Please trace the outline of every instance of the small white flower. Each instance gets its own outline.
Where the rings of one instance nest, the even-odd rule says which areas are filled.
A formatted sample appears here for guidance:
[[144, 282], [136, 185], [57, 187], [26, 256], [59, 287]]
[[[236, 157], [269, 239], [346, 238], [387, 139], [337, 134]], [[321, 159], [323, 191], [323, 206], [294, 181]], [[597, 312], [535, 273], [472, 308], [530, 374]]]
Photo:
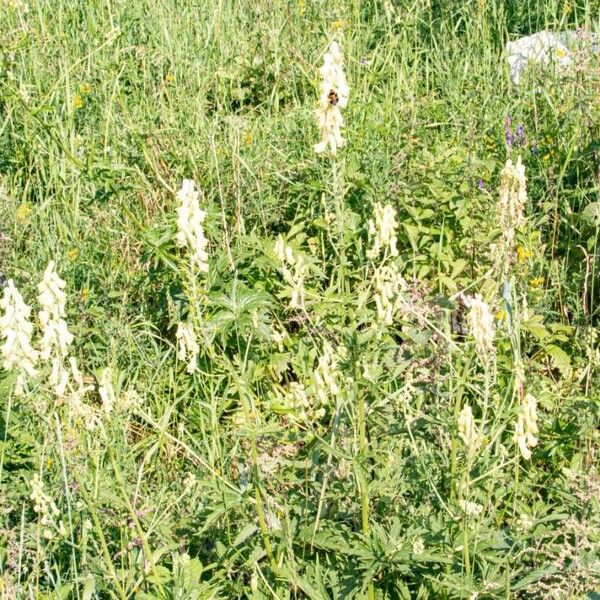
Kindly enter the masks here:
[[459, 500], [459, 505], [462, 511], [468, 516], [472, 516], [476, 517], [480, 515], [483, 510], [483, 506], [477, 503], [469, 501]]
[[190, 253], [191, 262], [202, 272], [209, 272], [207, 249], [208, 244], [202, 224], [206, 216], [206, 212], [200, 209], [199, 200], [200, 193], [196, 188], [194, 181], [186, 178], [176, 196], [180, 203], [177, 209], [177, 221], [178, 231], [176, 235], [176, 244], [180, 247], [186, 247]]
[[425, 549], [425, 544], [422, 538], [421, 537], [417, 537], [413, 542], [412, 549], [412, 553], [415, 555], [420, 555], [424, 553]]

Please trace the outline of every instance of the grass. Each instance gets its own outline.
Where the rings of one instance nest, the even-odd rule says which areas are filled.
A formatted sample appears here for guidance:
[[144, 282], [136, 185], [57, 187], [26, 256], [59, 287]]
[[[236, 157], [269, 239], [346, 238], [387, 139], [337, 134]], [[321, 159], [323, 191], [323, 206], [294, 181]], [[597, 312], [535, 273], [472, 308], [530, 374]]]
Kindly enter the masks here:
[[[24, 398], [14, 395], [15, 372], [0, 371], [0, 592], [3, 598], [135, 599], [198, 598], [594, 598], [600, 591], [598, 319], [598, 227], [600, 82], [597, 63], [564, 78], [532, 71], [518, 89], [511, 85], [503, 49], [506, 41], [544, 29], [599, 29], [597, 0], [479, 0], [471, 2], [316, 0], [250, 2], [150, 0], [24, 2], [0, 3], [0, 271], [14, 282], [37, 315], [37, 286], [50, 259], [67, 285], [67, 322], [76, 339], [71, 348], [90, 389], [84, 399], [101, 421], [92, 432], [49, 390], [47, 365]], [[315, 155], [318, 72], [331, 35], [341, 40], [351, 93], [345, 117], [347, 145], [335, 158]], [[377, 202], [395, 207], [403, 306], [389, 327], [377, 322], [372, 283], [378, 259], [369, 259], [368, 223]], [[520, 153], [527, 168], [526, 226], [517, 233], [515, 260], [506, 279], [495, 270], [489, 251], [501, 234], [496, 214], [501, 168]], [[185, 253], [175, 245], [177, 192], [184, 178], [194, 179], [202, 193], [210, 269], [206, 276], [190, 272]], [[496, 316], [495, 361], [481, 361], [469, 332], [461, 294], [482, 294]], [[289, 309], [290, 289], [273, 248], [278, 235], [306, 262], [305, 309]], [[539, 435], [531, 460], [523, 460], [512, 437], [523, 394], [537, 398]], [[176, 353], [176, 328], [192, 317], [201, 344], [197, 371], [190, 375]], [[477, 452], [469, 453], [459, 437], [458, 416], [468, 403], [481, 434]], [[31, 482], [36, 472], [58, 512], [47, 527], [33, 507]], [[526, 141], [522, 148], [506, 148], [505, 116], [524, 125]], [[115, 409], [103, 415], [99, 393], [105, 367], [115, 394]], [[327, 367], [328, 347], [337, 391], [320, 387], [315, 375]]]

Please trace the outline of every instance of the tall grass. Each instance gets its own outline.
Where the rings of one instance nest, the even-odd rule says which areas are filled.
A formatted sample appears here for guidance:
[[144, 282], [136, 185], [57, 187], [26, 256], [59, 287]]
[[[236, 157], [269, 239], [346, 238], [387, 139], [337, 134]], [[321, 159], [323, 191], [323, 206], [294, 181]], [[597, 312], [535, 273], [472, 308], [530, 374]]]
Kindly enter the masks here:
[[[15, 373], [0, 370], [0, 592], [3, 598], [315, 598], [592, 598], [600, 589], [598, 318], [598, 124], [600, 116], [598, 63], [565, 78], [532, 72], [518, 89], [510, 84], [503, 48], [507, 40], [542, 29], [599, 28], [597, 0], [555, 0], [444, 2], [427, 0], [187, 2], [160, 0], [64, 1], [0, 3], [0, 268], [38, 313], [37, 286], [50, 259], [67, 285], [67, 320], [74, 337], [72, 349], [89, 388], [84, 400], [99, 416], [92, 432], [49, 388], [46, 367], [24, 398], [14, 395]], [[314, 155], [318, 69], [332, 35], [341, 41], [351, 93], [345, 113], [347, 145], [335, 158]], [[496, 216], [500, 171], [518, 153], [526, 164], [529, 196], [525, 226], [517, 232], [509, 278], [495, 272], [489, 249], [502, 235]], [[185, 252], [175, 244], [177, 191], [186, 177], [201, 188], [210, 268], [200, 279], [191, 278]], [[396, 264], [404, 281], [393, 325], [379, 323], [372, 290], [379, 259]], [[371, 259], [368, 226], [377, 202], [396, 209], [399, 258]], [[478, 292], [495, 311], [494, 361], [481, 361], [468, 326], [467, 303]], [[273, 247], [279, 235], [306, 264], [305, 307], [290, 308], [290, 288]], [[524, 394], [537, 398], [539, 435], [530, 460], [523, 459], [512, 437]], [[196, 372], [189, 374], [176, 349], [177, 323], [193, 320], [201, 349]], [[31, 495], [35, 473], [58, 510], [47, 526]], [[470, 405], [479, 436], [475, 452], [459, 437], [459, 416]], [[525, 145], [506, 149], [505, 116], [524, 125]], [[326, 362], [339, 391], [320, 390], [316, 375]], [[114, 389], [115, 409], [104, 415], [98, 387]]]

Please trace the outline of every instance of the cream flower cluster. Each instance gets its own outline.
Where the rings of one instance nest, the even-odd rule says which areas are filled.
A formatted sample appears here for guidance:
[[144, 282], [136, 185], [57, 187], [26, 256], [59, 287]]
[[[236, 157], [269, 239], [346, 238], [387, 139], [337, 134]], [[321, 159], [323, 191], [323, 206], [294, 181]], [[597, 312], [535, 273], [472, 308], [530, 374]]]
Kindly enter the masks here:
[[514, 441], [518, 446], [522, 456], [526, 460], [531, 459], [531, 448], [536, 446], [538, 442], [536, 435], [538, 432], [537, 419], [537, 403], [535, 398], [530, 394], [526, 394], [519, 408], [518, 413], [514, 436]]
[[459, 500], [459, 506], [466, 516], [477, 517], [481, 514], [483, 510], [483, 506], [477, 503], [469, 501], [463, 500]]
[[304, 309], [304, 302], [305, 296], [304, 283], [307, 273], [307, 268], [302, 255], [294, 255], [291, 247], [286, 245], [281, 235], [277, 239], [274, 247], [275, 255], [282, 265], [282, 271], [284, 278], [291, 288], [291, 295], [290, 308], [295, 309]]
[[90, 431], [94, 429], [99, 423], [99, 418], [94, 409], [83, 401], [86, 394], [95, 390], [95, 385], [86, 385], [82, 374], [78, 367], [75, 357], [69, 357], [69, 362], [73, 383], [71, 391], [67, 398], [68, 405], [71, 416], [82, 421], [86, 429]]
[[315, 152], [322, 153], [329, 149], [332, 155], [337, 154], [337, 149], [343, 147], [345, 142], [341, 132], [344, 122], [341, 110], [347, 106], [349, 94], [349, 89], [343, 67], [343, 56], [340, 46], [336, 41], [332, 41], [327, 52], [324, 57], [324, 65], [320, 68], [321, 82], [321, 90], [318, 107], [316, 111], [317, 123], [322, 140], [314, 146]]
[[55, 392], [59, 397], [64, 394], [69, 378], [69, 372], [65, 365], [69, 347], [73, 340], [73, 335], [69, 330], [65, 318], [65, 309], [66, 297], [64, 290], [66, 284], [56, 273], [54, 261], [50, 261], [44, 273], [43, 279], [38, 286], [39, 293], [38, 300], [41, 306], [41, 310], [38, 314], [42, 332], [42, 338], [40, 342], [40, 357], [44, 360], [51, 360], [52, 370], [50, 377], [50, 382], [54, 387]]
[[11, 279], [5, 287], [3, 297], [0, 301], [0, 309], [2, 309], [2, 316], [0, 316], [0, 336], [4, 341], [2, 348], [3, 368], [7, 370], [18, 369], [19, 373], [17, 377], [16, 390], [17, 395], [23, 395], [26, 377], [35, 377], [37, 373], [35, 366], [38, 359], [38, 352], [34, 350], [31, 344], [33, 325], [30, 320], [31, 308], [25, 304], [22, 296]]
[[390, 205], [383, 206], [379, 203], [376, 203], [374, 209], [374, 219], [369, 220], [369, 234], [373, 239], [373, 247], [367, 253], [368, 258], [375, 258], [379, 256], [382, 251], [388, 249], [391, 256], [398, 257], [396, 230], [397, 226], [395, 209]]
[[492, 245], [492, 258], [497, 268], [501, 270], [505, 278], [514, 259], [515, 231], [521, 228], [525, 222], [524, 211], [527, 197], [525, 169], [520, 154], [515, 165], [509, 158], [501, 173], [500, 196], [498, 208], [498, 215], [500, 226], [502, 230], [502, 236], [498, 243]]
[[342, 352], [334, 350], [330, 343], [325, 342], [323, 352], [318, 361], [318, 364], [313, 375], [315, 391], [317, 397], [322, 405], [330, 405], [330, 399], [337, 397], [340, 394], [342, 374], [339, 370], [339, 363], [342, 357]]
[[207, 247], [208, 241], [205, 236], [202, 224], [206, 216], [206, 212], [200, 209], [199, 200], [200, 193], [197, 189], [193, 180], [185, 179], [176, 196], [180, 203], [177, 209], [177, 223], [178, 231], [176, 235], [176, 244], [180, 247], [187, 247], [190, 254], [191, 263], [197, 267], [201, 272], [209, 272]]
[[495, 336], [494, 318], [488, 305], [478, 293], [466, 302], [469, 309], [468, 319], [471, 333], [474, 338], [477, 352], [483, 363], [487, 362], [495, 353], [493, 341]]
[[402, 304], [402, 299], [401, 292], [406, 288], [406, 282], [399, 272], [397, 266], [393, 263], [390, 265], [385, 265], [377, 267], [374, 274], [374, 285], [375, 289], [374, 298], [377, 309], [377, 319], [387, 325], [392, 325], [396, 313], [400, 308]]
[[40, 518], [40, 524], [42, 528], [42, 534], [45, 539], [52, 539], [55, 535], [55, 530], [57, 529], [56, 520], [60, 513], [53, 499], [44, 492], [43, 483], [36, 472], [30, 482], [30, 486], [32, 491], [30, 497], [34, 504], [34, 510]]
[[471, 407], [469, 405], [465, 405], [459, 415], [458, 422], [458, 434], [465, 445], [468, 453], [470, 453], [474, 450], [479, 438]]
[[200, 350], [195, 331], [191, 323], [179, 322], [176, 333], [177, 347], [177, 359], [184, 361], [188, 360], [186, 371], [191, 374], [197, 369], [197, 358]]
[[[292, 381], [284, 392], [278, 394], [278, 399], [284, 408], [290, 412], [289, 417], [293, 420], [298, 420], [303, 421], [309, 418], [311, 405], [306, 387], [301, 383]], [[322, 416], [323, 410], [321, 414], [313, 415], [316, 417]]]
[[527, 198], [525, 167], [522, 163], [522, 159], [519, 154], [516, 164], [513, 164], [512, 160], [508, 159], [501, 173], [500, 200], [500, 217], [503, 228], [512, 227], [518, 229], [524, 224], [524, 210]]

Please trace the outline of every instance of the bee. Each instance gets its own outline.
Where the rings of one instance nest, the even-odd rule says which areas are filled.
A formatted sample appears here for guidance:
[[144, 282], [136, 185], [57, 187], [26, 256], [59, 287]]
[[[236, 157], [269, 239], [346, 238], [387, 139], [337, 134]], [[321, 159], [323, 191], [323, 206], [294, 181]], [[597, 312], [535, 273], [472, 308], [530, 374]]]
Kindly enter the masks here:
[[328, 94], [327, 97], [331, 105], [334, 106], [338, 104], [339, 100], [338, 94], [334, 91], [336, 90], [331, 89]]

